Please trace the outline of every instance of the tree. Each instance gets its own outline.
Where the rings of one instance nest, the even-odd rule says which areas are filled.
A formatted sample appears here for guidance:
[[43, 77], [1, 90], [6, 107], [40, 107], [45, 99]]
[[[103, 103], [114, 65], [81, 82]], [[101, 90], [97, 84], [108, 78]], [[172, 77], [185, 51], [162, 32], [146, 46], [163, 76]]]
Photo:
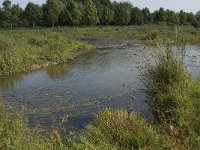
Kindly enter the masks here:
[[131, 17], [131, 24], [136, 25], [142, 25], [144, 22], [144, 16], [142, 12], [138, 7], [134, 7], [132, 10]]
[[11, 8], [11, 1], [9, 0], [4, 0], [2, 4], [3, 8], [4, 13], [5, 12], [9, 12]]
[[167, 9], [166, 12], [166, 19], [167, 25], [171, 25], [178, 24], [179, 23], [179, 19], [178, 16], [174, 11]]
[[159, 24], [165, 24], [166, 22], [166, 16], [164, 8], [161, 7], [159, 10], [154, 12], [154, 23]]
[[196, 18], [199, 22], [200, 20], [200, 11], [198, 11], [195, 15]]
[[0, 9], [0, 27], [3, 27], [3, 20], [4, 22], [3, 17], [3, 12], [1, 7]]
[[148, 24], [152, 23], [152, 16], [150, 10], [147, 8], [143, 8], [142, 10], [143, 18], [144, 22], [143, 20], [144, 24]]
[[65, 6], [64, 3], [60, 2], [62, 1], [56, 0], [47, 0], [46, 4], [43, 5], [43, 18], [46, 25], [52, 24], [51, 25], [53, 29], [55, 25], [55, 23], [59, 22], [58, 21], [58, 17], [63, 10]]
[[114, 11], [110, 8], [106, 6], [104, 6], [102, 11], [100, 20], [100, 24], [105, 25], [109, 25], [113, 22], [114, 16]]
[[10, 24], [11, 14], [11, 10], [10, 12], [11, 8], [11, 1], [9, 0], [4, 0], [2, 4], [3, 8], [2, 9], [2, 19], [6, 25], [6, 27], [9, 23], [10, 25], [10, 26], [12, 29], [12, 25]]
[[18, 3], [17, 5], [13, 5], [10, 10], [10, 16], [11, 14], [9, 21], [12, 29], [13, 25], [18, 26], [19, 26], [21, 18], [23, 12], [22, 7], [21, 9]]
[[[100, 21], [100, 24], [102, 24], [102, 22], [104, 19], [108, 19], [112, 17], [113, 13], [112, 15], [111, 2], [110, 0], [92, 0], [96, 7], [98, 12], [98, 17]], [[103, 25], [105, 23], [104, 21]], [[107, 16], [104, 15], [109, 15]]]
[[113, 6], [114, 8], [114, 21], [115, 25], [128, 25], [130, 23], [131, 19], [131, 13], [132, 5], [128, 2], [119, 2], [121, 3], [114, 2]]
[[25, 13], [26, 20], [30, 23], [28, 24], [32, 24], [33, 29], [34, 28], [36, 23], [37, 24], [38, 24], [42, 18], [42, 8], [38, 5], [31, 2], [29, 2], [26, 7], [25, 10], [24, 15]]
[[99, 22], [98, 13], [96, 7], [92, 1], [93, 0], [88, 0], [84, 10], [83, 21], [84, 24], [87, 25], [95, 25]]
[[187, 21], [187, 15], [182, 9], [179, 14], [179, 21], [180, 25], [185, 25]]
[[66, 6], [66, 7], [62, 12], [59, 17], [59, 23], [62, 25], [79, 26], [81, 24], [82, 20], [82, 16], [83, 10], [81, 4], [79, 4], [73, 1], [71, 1], [67, 3]]
[[187, 22], [192, 25], [194, 23], [197, 21], [194, 14], [191, 12], [192, 13], [187, 13]]
[[110, 7], [111, 5], [111, 1], [109, 0], [93, 0], [93, 2], [96, 6], [98, 8], [101, 6], [105, 6]]

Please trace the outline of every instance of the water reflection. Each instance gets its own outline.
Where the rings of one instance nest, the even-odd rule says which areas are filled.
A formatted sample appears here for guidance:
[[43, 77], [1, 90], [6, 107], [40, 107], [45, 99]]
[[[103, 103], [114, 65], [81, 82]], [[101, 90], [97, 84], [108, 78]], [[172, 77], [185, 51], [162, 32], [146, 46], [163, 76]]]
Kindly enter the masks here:
[[16, 84], [20, 83], [24, 75], [25, 74], [19, 74], [15, 75], [13, 78], [13, 76], [9, 76], [3, 77], [5, 76], [0, 76], [0, 82], [1, 88], [6, 89], [12, 89]]
[[65, 79], [66, 77], [70, 77], [70, 73], [72, 68], [72, 65], [70, 64], [65, 64], [61, 65], [58, 65], [54, 67], [55, 66], [49, 67], [46, 69], [46, 73], [48, 74], [48, 77], [54, 80], [57, 79]]

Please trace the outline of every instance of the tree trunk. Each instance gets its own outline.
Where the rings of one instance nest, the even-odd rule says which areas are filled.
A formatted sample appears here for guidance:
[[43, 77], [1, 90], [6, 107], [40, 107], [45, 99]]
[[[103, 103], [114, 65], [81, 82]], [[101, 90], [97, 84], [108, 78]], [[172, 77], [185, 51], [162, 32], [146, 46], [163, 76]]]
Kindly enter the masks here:
[[11, 30], [13, 27], [12, 23], [10, 26]]
[[54, 20], [52, 23], [52, 29], [53, 29], [55, 25]]
[[34, 25], [31, 27], [35, 28], [35, 23], [33, 21], [32, 25]]

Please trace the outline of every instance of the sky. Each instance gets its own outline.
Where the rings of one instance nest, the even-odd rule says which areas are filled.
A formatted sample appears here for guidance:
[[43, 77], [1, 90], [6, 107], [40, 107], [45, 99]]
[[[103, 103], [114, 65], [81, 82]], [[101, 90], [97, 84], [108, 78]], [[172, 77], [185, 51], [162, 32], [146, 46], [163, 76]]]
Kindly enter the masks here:
[[[152, 11], [157, 10], [161, 7], [166, 8], [164, 9], [169, 9], [173, 10], [177, 12], [181, 10], [182, 9], [187, 12], [191, 12], [195, 13], [200, 10], [200, 0], [129, 0], [133, 5], [138, 7], [141, 8], [147, 7]], [[46, 0], [11, 0], [12, 4], [15, 4], [19, 3], [22, 8], [25, 8], [26, 4], [30, 1], [39, 4], [41, 4], [46, 2]], [[0, 5], [3, 1], [4, 0], [0, 0]], [[124, 1], [122, 0], [114, 0], [117, 1]], [[126, 1], [128, 0], [123, 0]]]

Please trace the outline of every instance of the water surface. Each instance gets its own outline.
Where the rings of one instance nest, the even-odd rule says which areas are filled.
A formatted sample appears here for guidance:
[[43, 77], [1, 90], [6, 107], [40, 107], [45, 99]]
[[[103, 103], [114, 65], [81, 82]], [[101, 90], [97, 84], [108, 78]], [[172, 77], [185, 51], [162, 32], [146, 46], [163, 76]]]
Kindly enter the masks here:
[[[145, 117], [149, 117], [149, 109], [145, 102], [145, 97], [142, 91], [142, 86], [141, 82], [138, 78], [139, 72], [137, 68], [141, 63], [148, 58], [148, 54], [144, 48], [136, 44], [132, 44], [123, 48], [113, 48], [101, 50], [95, 50], [88, 54], [80, 56], [70, 65], [60, 65], [54, 66], [38, 71], [6, 77], [1, 77], [0, 82], [0, 88], [5, 100], [7, 111], [20, 112], [24, 113], [30, 126], [33, 126], [39, 123], [48, 127], [54, 122], [59, 122], [64, 117], [68, 117], [67, 125], [76, 129], [81, 129], [86, 125], [93, 120], [93, 114], [98, 112], [103, 109], [108, 108], [132, 108], [139, 112]], [[188, 45], [187, 48], [185, 60], [189, 72], [195, 77], [199, 76], [200, 70], [200, 45]]]

